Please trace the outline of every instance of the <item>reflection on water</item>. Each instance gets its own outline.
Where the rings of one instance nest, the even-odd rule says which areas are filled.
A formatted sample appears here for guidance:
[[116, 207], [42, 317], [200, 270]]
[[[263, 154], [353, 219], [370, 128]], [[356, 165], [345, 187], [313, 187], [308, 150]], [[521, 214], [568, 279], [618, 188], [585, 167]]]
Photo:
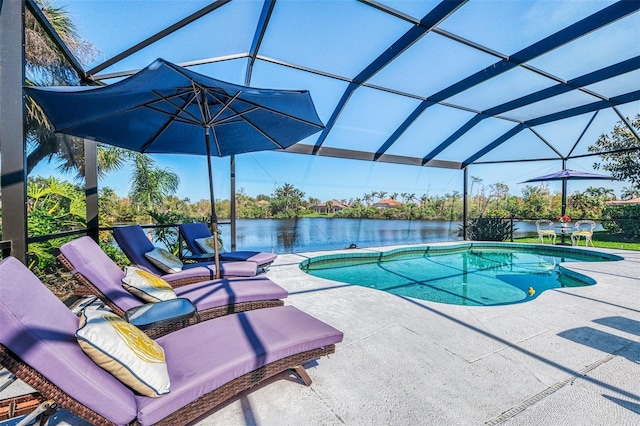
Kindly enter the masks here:
[[[347, 247], [352, 243], [362, 248], [366, 247], [462, 240], [457, 233], [462, 222], [415, 220], [397, 220], [318, 218], [300, 218], [296, 219], [249, 219], [237, 221], [237, 250], [255, 250], [282, 253], [340, 249]], [[515, 236], [529, 234], [535, 231], [535, 225], [519, 222]], [[225, 247], [230, 247], [230, 232], [229, 225], [221, 225]]]

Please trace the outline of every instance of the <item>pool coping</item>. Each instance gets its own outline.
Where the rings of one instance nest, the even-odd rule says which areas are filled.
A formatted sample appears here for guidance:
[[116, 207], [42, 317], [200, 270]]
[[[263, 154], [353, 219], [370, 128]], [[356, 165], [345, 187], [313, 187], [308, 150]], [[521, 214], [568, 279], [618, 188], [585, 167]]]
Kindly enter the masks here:
[[[305, 269], [312, 264], [332, 263], [342, 259], [346, 265], [350, 265], [354, 262], [371, 263], [390, 261], [399, 256], [421, 253], [427, 255], [439, 255], [476, 248], [481, 249], [494, 249], [505, 250], [514, 249], [526, 252], [534, 251], [541, 254], [558, 257], [575, 255], [583, 258], [588, 257], [593, 258], [597, 261], [610, 262], [620, 261], [625, 258], [615, 254], [597, 251], [591, 248], [584, 248], [553, 245], [516, 243], [506, 242], [453, 242], [409, 245], [387, 249], [383, 247], [374, 251], [359, 251], [355, 253], [353, 249], [343, 250], [338, 252], [309, 257], [300, 262], [299, 267], [303, 272], [313, 275]], [[597, 284], [596, 280], [589, 276], [571, 269], [570, 264], [582, 262], [578, 260], [573, 262], [561, 263], [557, 267], [561, 275], [579, 282], [584, 286]], [[502, 303], [489, 305], [494, 306], [503, 305]], [[522, 301], [516, 301], [510, 303], [522, 303]], [[588, 259], [583, 262], [590, 262]]]

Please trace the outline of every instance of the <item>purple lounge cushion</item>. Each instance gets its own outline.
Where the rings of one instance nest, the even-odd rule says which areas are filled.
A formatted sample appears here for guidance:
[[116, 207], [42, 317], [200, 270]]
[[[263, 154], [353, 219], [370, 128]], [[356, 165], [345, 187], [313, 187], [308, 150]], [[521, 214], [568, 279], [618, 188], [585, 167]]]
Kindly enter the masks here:
[[273, 253], [263, 252], [241, 251], [237, 251], [235, 252], [227, 252], [222, 255], [221, 258], [226, 261], [231, 261], [233, 260], [238, 261], [242, 260], [255, 262], [258, 266], [271, 264], [277, 257], [277, 255]]
[[186, 328], [157, 339], [158, 343], [164, 347], [171, 383], [171, 392], [161, 398], [154, 399], [136, 396], [139, 406], [138, 418], [142, 424], [155, 423], [188, 403], [238, 377], [274, 361], [302, 352], [341, 342], [343, 336], [341, 332], [321, 321], [314, 318], [291, 306], [284, 306], [257, 310], [221, 317]]
[[[252, 277], [256, 275], [257, 267], [258, 266], [255, 262], [245, 261], [235, 261], [230, 262], [220, 262], [221, 274], [223, 276], [228, 276], [233, 277], [237, 276], [242, 277]], [[215, 262], [202, 263], [184, 264], [182, 273], [194, 268], [208, 268], [215, 274]]]
[[[161, 273], [156, 275], [160, 276], [168, 282], [189, 278], [199, 277], [203, 280], [215, 279], [215, 267], [214, 262], [200, 263], [192, 263], [184, 264], [182, 271], [175, 273], [167, 274]], [[222, 276], [231, 276], [252, 277], [256, 275], [257, 268], [257, 264], [253, 262], [220, 262]], [[149, 269], [142, 267], [140, 269]], [[153, 273], [153, 271], [148, 271]]]
[[84, 354], [76, 343], [74, 334], [79, 321], [28, 269], [13, 257], [0, 262], [0, 342], [75, 399], [117, 424], [126, 424], [137, 418], [141, 424], [150, 424], [158, 421], [201, 396], [242, 375], [274, 361], [301, 352], [337, 343], [342, 340], [342, 332], [292, 307], [268, 308], [224, 317], [190, 326], [156, 340], [164, 349], [172, 387], [171, 393], [160, 398], [150, 398], [134, 394], [112, 376], [97, 366]]
[[217, 281], [197, 283], [179, 287], [174, 289], [177, 297], [182, 298], [186, 298], [192, 301], [200, 311], [211, 308], [218, 307], [230, 304], [263, 300], [270, 300], [283, 299], [288, 296], [288, 292], [284, 289], [265, 277], [257, 277], [253, 278], [240, 278], [222, 279]]
[[118, 266], [100, 247], [94, 240], [87, 236], [83, 236], [64, 244], [60, 247], [60, 251], [73, 266], [77, 272], [81, 273], [85, 277], [116, 305], [125, 311], [138, 306], [144, 303], [122, 287], [122, 280], [125, 274]]
[[136, 402], [131, 391], [112, 376], [100, 368], [84, 354], [76, 342], [75, 333], [79, 323], [78, 318], [61, 302], [21, 263], [17, 259], [10, 257], [0, 262], [0, 343], [8, 348], [25, 362], [78, 401], [117, 424], [125, 424], [131, 422], [136, 417]]
[[[87, 278], [118, 306], [125, 311], [145, 303], [122, 287], [122, 279], [125, 275], [113, 261], [106, 255], [95, 241], [85, 236], [71, 241], [63, 245], [60, 249], [62, 253], [74, 267], [75, 271], [79, 272]], [[177, 297], [183, 297], [192, 301], [199, 310], [222, 306], [229, 304], [250, 301], [278, 299], [287, 298], [288, 292], [265, 277], [246, 278], [203, 281], [173, 288]], [[202, 276], [204, 271], [208, 275], [211, 270], [194, 264], [193, 268], [186, 269], [179, 273], [162, 275], [163, 279], [170, 283], [175, 277]], [[249, 262], [238, 262], [240, 268], [246, 268]], [[255, 273], [255, 264], [249, 266]]]

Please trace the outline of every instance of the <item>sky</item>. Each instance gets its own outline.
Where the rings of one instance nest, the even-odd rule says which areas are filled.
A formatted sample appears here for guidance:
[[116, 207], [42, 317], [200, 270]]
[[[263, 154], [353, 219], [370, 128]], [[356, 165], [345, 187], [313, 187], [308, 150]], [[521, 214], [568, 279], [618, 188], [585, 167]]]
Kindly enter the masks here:
[[[276, 187], [289, 183], [304, 191], [306, 196], [326, 200], [354, 199], [373, 192], [443, 195], [463, 191], [463, 171], [351, 160], [288, 153], [260, 152], [236, 156], [236, 190], [251, 196], [272, 194]], [[123, 50], [157, 30], [209, 2], [203, 1], [179, 2], [166, 0], [154, 1], [154, 8], [144, 1], [117, 1], [56, 0], [54, 5], [63, 6], [70, 13], [80, 35], [95, 44], [101, 53], [97, 63]], [[397, 101], [365, 87], [355, 92], [349, 108], [345, 110], [326, 144], [330, 146], [340, 140], [350, 140], [350, 148], [377, 146], [416, 104], [407, 100]], [[349, 69], [348, 51], [364, 57], [377, 53], [358, 50], [339, 50], [341, 39], [333, 32], [326, 32], [327, 44], [304, 49], [298, 46], [316, 40], [286, 40], [286, 32], [279, 33], [280, 24], [275, 17], [269, 28], [273, 32], [260, 49], [267, 55], [272, 54], [278, 42], [287, 42], [289, 50], [282, 58], [317, 68], [323, 60], [323, 49], [330, 49], [345, 57], [330, 64], [331, 71], [341, 75], [353, 75], [358, 69]], [[482, 184], [506, 183], [513, 195], [521, 195], [525, 180], [560, 170], [563, 164], [559, 161], [469, 166], [469, 177], [482, 178]], [[173, 170], [181, 177], [177, 196], [193, 200], [208, 199], [206, 158], [163, 154], [152, 156], [159, 166]], [[251, 83], [258, 87], [274, 86], [310, 90], [320, 116], [325, 123], [341, 93], [346, 83], [298, 79], [295, 72], [272, 73], [274, 80], [262, 81], [258, 75]], [[326, 16], [333, 26], [345, 25], [350, 28], [349, 40], [356, 46], [366, 38], [372, 46], [389, 44], [389, 38], [402, 33], [403, 28], [385, 27], [385, 31], [368, 31], [349, 21], [347, 16]], [[521, 40], [504, 40], [492, 29], [490, 21], [482, 31], [482, 42], [508, 52], [514, 51], [537, 37], [536, 28], [520, 28]], [[163, 49], [175, 57], [164, 58], [175, 62], [200, 57], [203, 43], [191, 43], [186, 49], [177, 36], [164, 41]], [[251, 23], [237, 22], [239, 37], [228, 37], [219, 48], [214, 39], [209, 40], [213, 54], [224, 54], [227, 49], [241, 51], [252, 36]], [[216, 198], [229, 198], [229, 159], [213, 158]], [[240, 83], [244, 62], [228, 61], [209, 66], [210, 75], [220, 79]], [[110, 174], [99, 182], [100, 187], [111, 187], [119, 196], [126, 196], [130, 189], [130, 170]], [[319, 2], [278, 2], [278, 6], [295, 9], [296, 13], [314, 15], [320, 22], [329, 9], [321, 7]], [[607, 181], [572, 181], [568, 186], [569, 193], [583, 190], [590, 186], [608, 186], [619, 196], [624, 183]], [[449, 124], [433, 107], [425, 114], [439, 124], [438, 129], [414, 126], [424, 132], [435, 132], [468, 120], [463, 112]], [[428, 2], [392, 1], [391, 5], [418, 17]], [[442, 69], [431, 70], [453, 78], [452, 69], [445, 65], [462, 59], [443, 45]], [[540, 25], [563, 27], [569, 18], [555, 9]], [[372, 79], [374, 83], [403, 85], [409, 82], [393, 77], [384, 69]], [[596, 157], [569, 161], [567, 168], [591, 172]], [[155, 58], [142, 52], [122, 62], [126, 70], [129, 63], [133, 69], [141, 60], [145, 65]], [[420, 137], [408, 131], [393, 149], [400, 155], [412, 146], [409, 139]], [[465, 35], [465, 14], [459, 13], [457, 20], [451, 20], [450, 29]], [[40, 164], [31, 175], [57, 174], [54, 164]], [[486, 65], [486, 58], [464, 56], [473, 71]], [[514, 143], [503, 150], [506, 156], [518, 157], [525, 145]], [[568, 143], [574, 143], [576, 130], [583, 127], [584, 118], [574, 120], [576, 129], [566, 129]], [[584, 16], [602, 7], [605, 2], [584, 2]], [[510, 2], [503, 2], [499, 18], [504, 21], [512, 11]], [[241, 0], [234, 7], [258, 9], [255, 1]], [[620, 108], [624, 113], [635, 115], [639, 106], [637, 102]], [[422, 74], [415, 74], [413, 84], [433, 84]], [[490, 87], [479, 87], [475, 95], [478, 101], [484, 99], [482, 90], [496, 90]], [[412, 47], [417, 55], [432, 39]], [[540, 2], [541, 6], [530, 10], [531, 14], [544, 12], [546, 2]], [[560, 183], [549, 182], [551, 192], [560, 192]], [[521, 77], [513, 73], [512, 87], [518, 87]], [[486, 137], [480, 127], [472, 137]], [[588, 134], [584, 141], [595, 140], [599, 134]], [[467, 6], [472, 17], [476, 3], [472, 2]], [[388, 103], [386, 109], [375, 108], [382, 102]], [[303, 19], [287, 25], [304, 25]], [[388, 67], [402, 67], [402, 60]], [[114, 22], [120, 22], [121, 28], [114, 30]], [[549, 125], [554, 134], [563, 134]], [[310, 87], [295, 86], [299, 82]], [[451, 148], [463, 150], [465, 145]], [[271, 64], [256, 64], [268, 68]]]

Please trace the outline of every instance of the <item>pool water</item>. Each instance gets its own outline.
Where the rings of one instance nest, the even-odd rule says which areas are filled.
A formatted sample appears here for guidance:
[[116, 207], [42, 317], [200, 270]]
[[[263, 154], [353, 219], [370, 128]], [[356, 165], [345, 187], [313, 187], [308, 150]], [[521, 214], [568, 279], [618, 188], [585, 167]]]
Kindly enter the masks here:
[[450, 304], [474, 306], [488, 306], [520, 303], [535, 299], [547, 289], [592, 285], [596, 282], [589, 277], [566, 270], [558, 265], [565, 262], [616, 260], [614, 256], [609, 257], [601, 253], [564, 249], [556, 251], [549, 247], [544, 249], [467, 244], [461, 246], [433, 249], [423, 247], [395, 250], [388, 253], [352, 254], [321, 256], [306, 260], [300, 265], [301, 269], [312, 275], [332, 280], [376, 289], [402, 296]]

